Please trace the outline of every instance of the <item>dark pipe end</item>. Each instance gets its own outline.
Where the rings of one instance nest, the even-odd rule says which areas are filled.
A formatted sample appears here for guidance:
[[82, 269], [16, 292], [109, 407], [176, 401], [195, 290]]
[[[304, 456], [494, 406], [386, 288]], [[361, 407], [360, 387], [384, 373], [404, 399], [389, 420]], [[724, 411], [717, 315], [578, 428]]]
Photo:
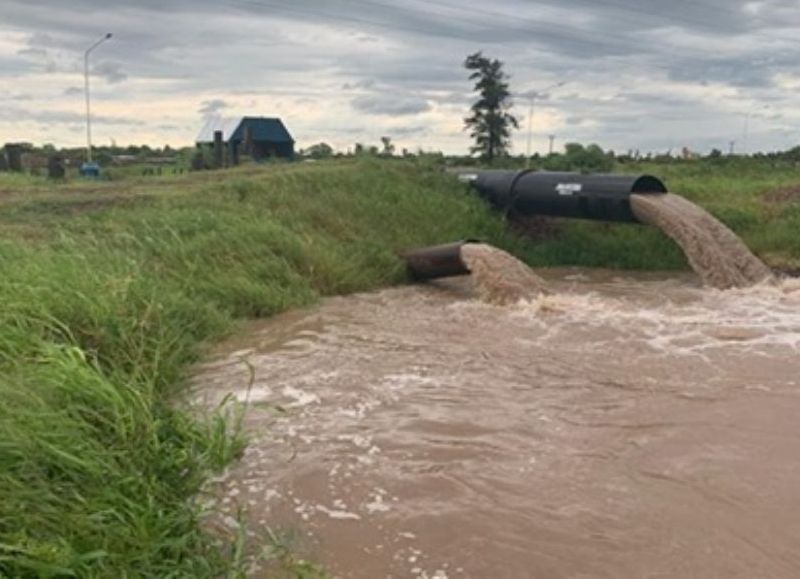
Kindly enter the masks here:
[[454, 276], [467, 275], [471, 273], [461, 258], [461, 247], [468, 243], [475, 243], [479, 240], [469, 239], [453, 243], [409, 250], [401, 253], [401, 257], [406, 261], [409, 274], [412, 279], [420, 281]]
[[643, 194], [664, 193], [668, 193], [668, 190], [665, 184], [658, 178], [650, 175], [642, 175], [636, 179], [631, 187], [631, 193]]

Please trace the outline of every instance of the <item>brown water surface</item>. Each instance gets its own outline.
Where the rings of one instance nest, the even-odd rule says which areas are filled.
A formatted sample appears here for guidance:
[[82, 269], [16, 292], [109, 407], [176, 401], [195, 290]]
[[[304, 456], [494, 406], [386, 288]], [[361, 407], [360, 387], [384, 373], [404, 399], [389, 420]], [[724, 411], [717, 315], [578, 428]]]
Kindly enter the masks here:
[[[248, 331], [220, 347], [197, 372], [197, 399], [213, 405], [229, 393], [252, 404], [246, 420], [252, 439], [243, 459], [215, 483], [218, 500], [230, 513], [245, 507], [254, 538], [266, 528], [298, 529], [297, 548], [324, 564], [336, 578], [489, 578], [800, 577], [800, 285], [792, 282], [725, 292], [700, 288], [694, 278], [566, 270], [543, 273], [553, 293], [503, 308], [476, 300], [469, 279], [326, 300], [318, 307], [252, 325]], [[251, 389], [249, 365], [256, 374]]]

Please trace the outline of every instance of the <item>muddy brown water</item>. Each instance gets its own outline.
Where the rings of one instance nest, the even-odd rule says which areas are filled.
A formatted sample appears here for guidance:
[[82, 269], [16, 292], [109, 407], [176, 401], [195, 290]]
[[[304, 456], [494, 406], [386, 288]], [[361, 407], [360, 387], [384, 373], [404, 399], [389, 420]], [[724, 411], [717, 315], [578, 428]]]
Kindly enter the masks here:
[[[219, 348], [197, 371], [195, 399], [212, 406], [229, 394], [251, 405], [245, 421], [252, 440], [243, 458], [213, 484], [212, 499], [230, 515], [217, 521], [235, 526], [234, 513], [243, 508], [253, 543], [258, 544], [267, 529], [294, 529], [294, 549], [325, 565], [334, 577], [365, 578], [544, 578], [743, 577], [797, 578], [800, 574], [800, 355], [800, 283], [790, 282], [726, 291], [702, 288], [694, 276], [631, 275], [598, 271], [562, 270], [542, 272], [552, 293], [502, 307], [481, 302], [470, 278], [325, 300], [320, 306], [257, 323]], [[264, 566], [251, 568], [253, 577], [269, 576]]]
[[706, 285], [722, 289], [737, 287], [746, 287], [766, 280], [772, 275], [768, 267], [756, 257], [736, 234], [705, 210], [679, 195], [666, 194], [662, 195], [631, 195], [631, 209], [639, 221], [659, 228], [682, 248], [690, 265]]
[[461, 246], [460, 251], [461, 258], [472, 276], [472, 284], [482, 301], [490, 304], [501, 305], [513, 304], [523, 300], [529, 300], [548, 292], [545, 280], [536, 274], [525, 264], [506, 252], [492, 246], [480, 243], [468, 243]]

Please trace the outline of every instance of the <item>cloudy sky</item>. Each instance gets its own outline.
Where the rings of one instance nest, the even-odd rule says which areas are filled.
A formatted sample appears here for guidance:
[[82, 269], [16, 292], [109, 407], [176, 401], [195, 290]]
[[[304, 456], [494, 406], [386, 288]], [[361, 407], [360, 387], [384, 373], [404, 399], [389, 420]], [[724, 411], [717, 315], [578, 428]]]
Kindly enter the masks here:
[[93, 53], [91, 60], [95, 143], [140, 143], [182, 145], [191, 143], [209, 114], [282, 116], [301, 148], [323, 140], [344, 151], [356, 142], [375, 143], [385, 134], [402, 147], [465, 152], [470, 144], [461, 124], [469, 105], [471, 88], [462, 64], [466, 55], [479, 50], [506, 62], [521, 128], [514, 137], [514, 151], [525, 152], [530, 93], [538, 93], [533, 120], [533, 149], [546, 152], [549, 134], [556, 135], [556, 148], [566, 141], [596, 142], [613, 150], [675, 151], [685, 146], [702, 151], [735, 145], [737, 151], [775, 150], [800, 144], [800, 2], [796, 0], [492, 0], [95, 0], [0, 0], [0, 142], [21, 140], [70, 146], [84, 143], [83, 51], [108, 30], [115, 36]]

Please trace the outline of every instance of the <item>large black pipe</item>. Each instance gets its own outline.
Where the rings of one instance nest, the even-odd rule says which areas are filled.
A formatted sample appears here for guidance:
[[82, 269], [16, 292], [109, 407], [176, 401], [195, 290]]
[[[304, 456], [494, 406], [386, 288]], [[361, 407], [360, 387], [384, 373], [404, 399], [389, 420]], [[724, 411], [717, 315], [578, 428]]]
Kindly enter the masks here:
[[474, 189], [496, 207], [512, 215], [530, 216], [539, 215], [623, 222], [638, 222], [630, 207], [630, 194], [662, 194], [667, 192], [667, 187], [658, 178], [648, 175], [623, 175], [601, 174], [587, 175], [575, 173], [521, 171], [491, 170], [462, 176], [463, 180], [469, 181]]

